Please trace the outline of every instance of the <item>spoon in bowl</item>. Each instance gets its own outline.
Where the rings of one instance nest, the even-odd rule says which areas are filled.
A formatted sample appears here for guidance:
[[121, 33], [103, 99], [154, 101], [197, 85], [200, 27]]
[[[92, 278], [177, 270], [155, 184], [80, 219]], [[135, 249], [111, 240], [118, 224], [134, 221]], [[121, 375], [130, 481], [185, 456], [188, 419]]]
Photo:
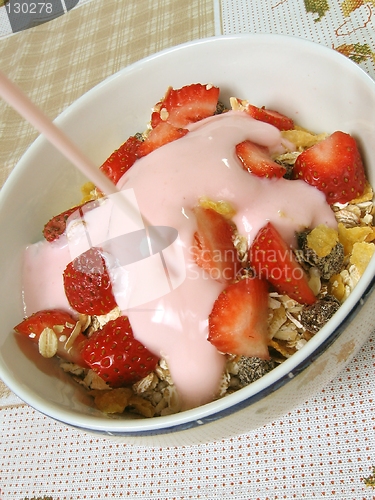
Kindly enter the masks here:
[[[78, 146], [59, 129], [23, 92], [19, 87], [8, 78], [5, 74], [0, 71], [0, 96], [24, 118], [29, 122], [53, 144], [62, 154], [106, 195], [108, 196], [121, 193], [117, 188], [101, 170], [80, 150]], [[137, 224], [140, 215], [138, 209], [130, 203], [126, 196], [114, 196], [113, 199], [117, 206], [125, 212], [128, 218], [132, 219]], [[169, 246], [164, 237], [154, 228], [153, 235], [153, 239], [158, 241], [159, 245]], [[151, 225], [143, 215], [141, 215], [145, 228]]]

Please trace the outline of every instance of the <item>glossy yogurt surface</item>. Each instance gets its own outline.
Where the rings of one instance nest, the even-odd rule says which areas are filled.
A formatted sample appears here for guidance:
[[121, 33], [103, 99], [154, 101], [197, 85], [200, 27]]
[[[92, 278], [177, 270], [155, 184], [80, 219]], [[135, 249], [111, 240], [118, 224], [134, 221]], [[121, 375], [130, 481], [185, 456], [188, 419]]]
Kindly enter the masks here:
[[[203, 196], [215, 201], [224, 200], [230, 203], [237, 212], [233, 218], [239, 232], [250, 244], [261, 227], [270, 220], [292, 247], [295, 243], [295, 232], [321, 224], [336, 227], [334, 216], [322, 193], [300, 180], [261, 179], [244, 171], [235, 153], [235, 145], [247, 139], [268, 147], [273, 152], [285, 152], [285, 145], [278, 130], [270, 125], [254, 120], [245, 113], [232, 111], [215, 116], [189, 126], [189, 133], [182, 138], [166, 145], [136, 162], [117, 184], [133, 206], [135, 218], [124, 223], [122, 210], [116, 210], [116, 204], [105, 203], [85, 215], [85, 233], [77, 231], [70, 237], [75, 227], [68, 228], [68, 237], [64, 236], [52, 244], [44, 241], [28, 247], [25, 254], [23, 294], [26, 315], [41, 309], [58, 307], [71, 310], [64, 294], [62, 272], [75, 255], [86, 248], [82, 242], [88, 230], [94, 242], [112, 241], [124, 232], [132, 234], [129, 228], [140, 231], [146, 227], [168, 227], [176, 230], [176, 241], [159, 242], [157, 251], [148, 248], [138, 262], [121, 265], [108, 250], [107, 260], [115, 297], [123, 313], [128, 315], [136, 337], [152, 351], [166, 359], [174, 382], [186, 409], [211, 401], [216, 395], [226, 360], [207, 340], [209, 315], [216, 298], [224, 286], [195, 264], [191, 252], [196, 223], [192, 210]], [[77, 247], [72, 250], [72, 240]]]

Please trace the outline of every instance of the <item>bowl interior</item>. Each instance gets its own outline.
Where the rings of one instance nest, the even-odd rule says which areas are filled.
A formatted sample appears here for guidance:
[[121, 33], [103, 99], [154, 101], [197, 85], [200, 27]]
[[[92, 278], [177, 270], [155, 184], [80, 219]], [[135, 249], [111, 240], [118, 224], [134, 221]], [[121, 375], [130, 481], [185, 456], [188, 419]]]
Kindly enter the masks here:
[[[242, 35], [211, 38], [190, 43], [159, 53], [122, 70], [93, 89], [66, 110], [56, 122], [98, 166], [130, 135], [145, 129], [152, 107], [164, 94], [169, 85], [177, 88], [190, 83], [213, 83], [221, 88], [221, 100], [228, 103], [230, 95], [246, 99], [259, 106], [265, 105], [291, 116], [298, 124], [317, 132], [341, 130], [353, 134], [359, 142], [366, 164], [370, 183], [375, 183], [375, 119], [375, 83], [353, 63], [337, 52], [297, 38], [272, 35]], [[277, 379], [319, 345], [345, 317], [374, 275], [373, 262], [361, 281], [355, 294], [342, 309], [339, 316], [301, 351], [290, 360], [287, 368], [279, 367], [262, 380], [232, 396], [176, 416], [155, 419], [107, 418], [92, 408], [86, 394], [53, 363], [40, 357], [27, 343], [16, 339], [12, 332], [13, 326], [22, 319], [21, 272], [22, 253], [27, 243], [39, 241], [44, 223], [52, 216], [80, 200], [79, 186], [86, 180], [43, 137], [39, 137], [17, 165], [2, 190], [0, 198], [0, 232], [1, 236], [0, 263], [0, 302], [2, 310], [0, 333], [0, 377], [22, 399], [40, 411], [56, 419], [80, 427], [97, 430], [130, 431], [166, 428], [171, 425], [201, 418], [248, 397], [268, 384], [277, 383]]]

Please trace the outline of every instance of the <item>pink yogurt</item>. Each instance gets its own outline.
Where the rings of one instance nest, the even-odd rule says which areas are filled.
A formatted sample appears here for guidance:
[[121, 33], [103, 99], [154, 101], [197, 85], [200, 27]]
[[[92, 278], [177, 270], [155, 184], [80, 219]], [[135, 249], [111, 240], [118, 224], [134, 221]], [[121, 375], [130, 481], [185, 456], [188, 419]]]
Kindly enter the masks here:
[[[207, 341], [209, 313], [216, 298], [224, 286], [213, 279], [195, 264], [190, 253], [196, 224], [192, 210], [201, 197], [230, 202], [236, 211], [234, 218], [238, 230], [251, 244], [259, 229], [271, 220], [287, 242], [293, 246], [295, 242], [295, 232], [321, 224], [336, 227], [335, 217], [321, 192], [302, 181], [260, 179], [244, 171], [235, 153], [235, 145], [247, 139], [268, 147], [273, 152], [284, 152], [286, 144], [278, 130], [272, 126], [253, 119], [243, 112], [232, 112], [212, 117], [190, 126], [190, 132], [182, 138], [166, 145], [136, 162], [118, 183], [118, 188], [133, 191], [140, 213], [152, 226], [168, 226], [178, 230], [178, 245], [185, 264], [184, 279], [173, 285], [173, 266], [169, 267], [170, 285], [158, 296], [129, 307], [124, 306], [122, 313], [128, 315], [136, 337], [152, 351], [166, 359], [173, 379], [185, 409], [204, 404], [212, 400], [217, 393], [225, 363], [224, 357]], [[65, 236], [51, 249], [51, 243], [43, 242], [32, 245], [26, 250], [24, 280], [24, 300], [27, 314], [46, 308], [60, 307], [69, 309], [64, 293], [61, 273], [71, 259], [66, 248]], [[108, 263], [115, 296], [120, 304], [124, 304], [123, 297], [135, 293], [137, 285], [134, 275], [126, 274], [120, 279], [109, 258]], [[99, 208], [90, 212], [91, 220], [95, 219], [98, 226], [109, 223], [111, 233], [118, 233], [120, 221], [117, 216], [108, 221]], [[40, 268], [46, 272], [36, 281]]]

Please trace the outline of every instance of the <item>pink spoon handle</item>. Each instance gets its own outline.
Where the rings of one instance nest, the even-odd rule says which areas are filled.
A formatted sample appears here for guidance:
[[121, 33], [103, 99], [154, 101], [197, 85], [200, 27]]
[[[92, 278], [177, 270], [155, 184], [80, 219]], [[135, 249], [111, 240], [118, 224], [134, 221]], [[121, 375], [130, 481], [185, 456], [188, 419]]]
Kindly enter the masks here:
[[40, 132], [68, 159], [89, 179], [104, 193], [108, 195], [116, 193], [117, 190], [115, 186], [82, 152], [43, 112], [12, 82], [0, 71], [0, 96], [22, 116], [28, 121]]

